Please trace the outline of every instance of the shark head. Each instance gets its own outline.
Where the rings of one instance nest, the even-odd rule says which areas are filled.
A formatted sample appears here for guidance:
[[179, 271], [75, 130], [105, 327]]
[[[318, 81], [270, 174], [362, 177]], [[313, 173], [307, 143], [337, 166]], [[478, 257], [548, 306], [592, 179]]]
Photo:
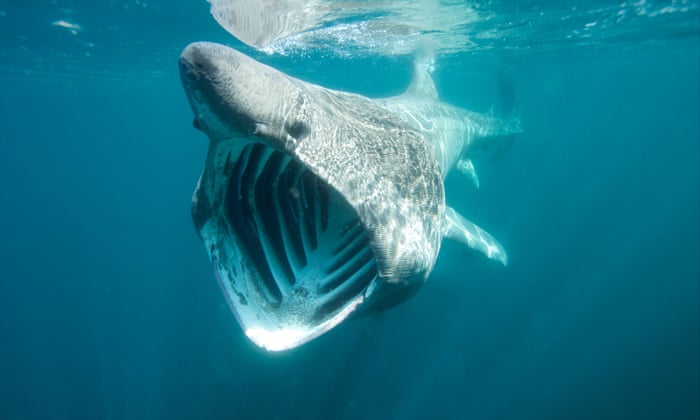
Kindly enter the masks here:
[[208, 252], [223, 293], [243, 330], [254, 343], [270, 351], [291, 349], [325, 333], [349, 317], [389, 307], [409, 298], [423, 283], [435, 264], [442, 238], [441, 223], [445, 210], [442, 174], [432, 146], [420, 132], [407, 128], [395, 115], [362, 96], [326, 89], [291, 77], [230, 48], [213, 43], [193, 43], [180, 56], [181, 79], [195, 116], [195, 126], [210, 138], [209, 154], [193, 198], [192, 213], [195, 226]]
[[[285, 105], [300, 95], [299, 89], [295, 87], [294, 79], [270, 67], [262, 65], [251, 58], [235, 50], [219, 44], [202, 42], [192, 44], [185, 48], [180, 57], [180, 70], [182, 82], [195, 115], [194, 126], [213, 139], [245, 138], [262, 130], [284, 129], [284, 117], [289, 118], [294, 109]], [[298, 135], [301, 127], [288, 127]]]

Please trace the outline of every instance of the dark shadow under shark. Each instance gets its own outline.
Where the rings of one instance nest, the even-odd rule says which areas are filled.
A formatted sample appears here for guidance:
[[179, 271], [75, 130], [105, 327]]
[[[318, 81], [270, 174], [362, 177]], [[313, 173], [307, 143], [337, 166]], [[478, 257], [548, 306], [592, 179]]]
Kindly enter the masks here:
[[195, 115], [194, 126], [209, 136], [210, 144], [206, 164], [194, 194], [192, 208], [194, 224], [207, 249], [218, 280], [232, 310], [249, 339], [270, 352], [294, 348], [326, 332], [347, 318], [396, 305], [413, 295], [428, 277], [437, 259], [443, 236], [465, 244], [477, 253], [506, 265], [508, 259], [502, 246], [486, 232], [464, 218], [445, 204], [444, 178], [453, 167], [476, 179], [469, 152], [484, 139], [520, 132], [518, 120], [503, 120], [454, 107], [439, 101], [427, 60], [417, 60], [412, 84], [402, 96], [374, 100], [359, 95], [327, 89], [291, 77], [221, 44], [193, 43], [180, 56], [181, 79]]

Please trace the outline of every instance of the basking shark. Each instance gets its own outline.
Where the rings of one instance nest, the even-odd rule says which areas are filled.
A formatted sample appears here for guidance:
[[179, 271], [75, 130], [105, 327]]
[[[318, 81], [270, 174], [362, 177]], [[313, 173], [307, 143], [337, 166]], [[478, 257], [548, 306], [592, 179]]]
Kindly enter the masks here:
[[454, 239], [487, 258], [507, 265], [506, 250], [489, 234], [446, 205], [443, 179], [455, 167], [477, 181], [470, 155], [486, 139], [521, 132], [517, 120], [504, 120], [458, 108], [439, 101], [428, 60], [416, 60], [413, 81], [403, 95], [378, 100], [326, 88], [288, 76], [229, 47], [213, 43], [197, 42], [186, 47], [179, 58], [181, 80], [194, 113], [194, 126], [210, 138], [207, 160], [193, 197], [192, 216], [197, 232], [204, 243], [228, 303], [249, 340], [269, 351], [292, 349], [332, 329], [347, 318], [390, 307], [410, 298], [426, 280], [435, 264], [443, 238]]

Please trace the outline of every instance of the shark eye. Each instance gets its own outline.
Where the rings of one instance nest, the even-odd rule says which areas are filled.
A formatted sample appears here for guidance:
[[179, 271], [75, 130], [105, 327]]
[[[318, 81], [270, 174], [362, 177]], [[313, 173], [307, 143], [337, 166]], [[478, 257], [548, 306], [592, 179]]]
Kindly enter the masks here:
[[299, 140], [308, 135], [310, 130], [307, 124], [301, 121], [296, 121], [287, 125], [286, 129], [289, 135], [295, 139]]

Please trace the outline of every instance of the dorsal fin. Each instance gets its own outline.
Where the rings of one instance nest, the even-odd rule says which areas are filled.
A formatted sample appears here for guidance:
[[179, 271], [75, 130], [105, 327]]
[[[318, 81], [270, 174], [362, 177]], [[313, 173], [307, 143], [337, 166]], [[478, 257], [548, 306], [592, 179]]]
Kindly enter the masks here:
[[434, 59], [432, 55], [424, 54], [416, 57], [413, 64], [414, 69], [413, 78], [410, 85], [404, 94], [415, 96], [422, 99], [438, 100], [438, 94], [432, 76], [434, 69]]

